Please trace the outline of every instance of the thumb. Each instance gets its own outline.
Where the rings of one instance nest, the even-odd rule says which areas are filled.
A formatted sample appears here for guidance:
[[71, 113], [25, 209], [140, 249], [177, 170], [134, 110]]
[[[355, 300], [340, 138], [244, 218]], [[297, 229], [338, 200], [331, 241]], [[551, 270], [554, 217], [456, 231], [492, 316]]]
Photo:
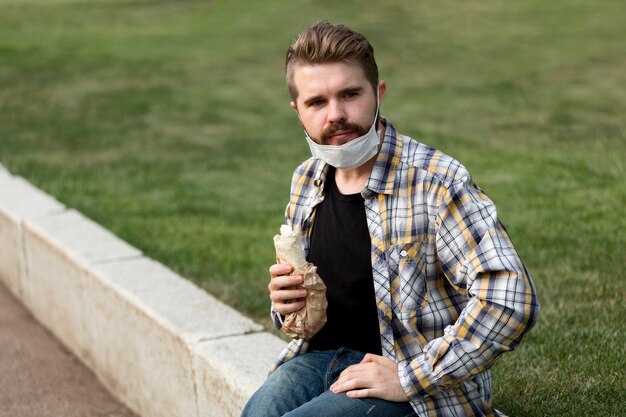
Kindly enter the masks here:
[[369, 353], [367, 353], [364, 357], [361, 363], [366, 363], [375, 362], [380, 363], [384, 358], [381, 356]]

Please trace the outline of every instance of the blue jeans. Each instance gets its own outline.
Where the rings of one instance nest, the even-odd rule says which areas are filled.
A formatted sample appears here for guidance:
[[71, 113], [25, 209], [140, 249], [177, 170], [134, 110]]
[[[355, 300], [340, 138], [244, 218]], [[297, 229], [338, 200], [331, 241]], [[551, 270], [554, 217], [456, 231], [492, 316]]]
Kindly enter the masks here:
[[360, 362], [366, 354], [350, 349], [340, 348], [339, 350], [321, 351], [314, 351], [297, 356], [284, 364], [274, 371], [248, 402], [241, 417], [334, 417], [355, 417], [359, 416], [382, 417], [403, 417], [416, 415], [408, 402], [398, 403], [375, 398], [358, 399], [348, 397], [345, 393], [335, 394], [328, 389], [338, 378], [341, 372], [349, 366]]

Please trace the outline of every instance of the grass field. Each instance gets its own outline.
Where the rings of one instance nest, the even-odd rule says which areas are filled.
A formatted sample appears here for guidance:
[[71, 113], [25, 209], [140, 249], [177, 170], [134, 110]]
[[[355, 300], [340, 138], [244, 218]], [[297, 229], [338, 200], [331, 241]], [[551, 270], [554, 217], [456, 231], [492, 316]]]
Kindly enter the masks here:
[[374, 44], [381, 74], [390, 86], [382, 109], [399, 130], [460, 159], [494, 201], [536, 283], [543, 310], [538, 324], [515, 354], [506, 355], [495, 365], [494, 404], [512, 416], [626, 416], [625, 266], [626, 208], [626, 13], [620, 1], [524, 1], [503, 2], [329, 1], [83, 0], [0, 0], [0, 163], [90, 217], [234, 307], [268, 326], [267, 268], [273, 261], [272, 237], [281, 225], [292, 169], [309, 154], [298, 123], [290, 108], [283, 78], [284, 51], [295, 35], [315, 20], [341, 21], [365, 33]]

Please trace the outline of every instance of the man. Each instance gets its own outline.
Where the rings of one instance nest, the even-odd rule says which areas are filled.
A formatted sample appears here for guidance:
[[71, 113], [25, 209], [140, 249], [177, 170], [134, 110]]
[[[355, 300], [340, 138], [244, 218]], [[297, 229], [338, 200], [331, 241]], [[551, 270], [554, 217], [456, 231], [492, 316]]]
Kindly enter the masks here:
[[[247, 404], [243, 416], [478, 416], [501, 415], [491, 405], [491, 366], [502, 352], [513, 350], [536, 321], [539, 310], [533, 283], [496, 214], [495, 207], [459, 162], [436, 150], [398, 133], [390, 122], [378, 114], [388, 86], [379, 78], [372, 47], [364, 36], [345, 27], [319, 23], [304, 31], [288, 49], [286, 67], [287, 83], [292, 100], [291, 105], [300, 120], [313, 156], [296, 169], [286, 212], [286, 223], [301, 235], [307, 260], [318, 266], [318, 272], [327, 285], [328, 322], [310, 341], [293, 340], [281, 355], [275, 370]], [[291, 267], [279, 264], [270, 267], [270, 295], [273, 319], [279, 329], [284, 316], [302, 308], [307, 291], [297, 288], [303, 277], [291, 275]]]

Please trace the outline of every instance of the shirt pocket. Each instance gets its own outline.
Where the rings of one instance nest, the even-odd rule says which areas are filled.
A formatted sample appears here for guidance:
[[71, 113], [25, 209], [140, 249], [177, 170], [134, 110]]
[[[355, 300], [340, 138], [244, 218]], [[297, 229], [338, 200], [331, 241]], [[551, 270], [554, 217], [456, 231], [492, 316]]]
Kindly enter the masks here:
[[400, 314], [413, 313], [420, 315], [421, 311], [427, 306], [429, 300], [428, 281], [429, 274], [435, 265], [431, 265], [432, 259], [428, 255], [435, 240], [424, 237], [407, 241], [399, 240], [390, 246], [389, 251], [390, 282], [395, 311]]

